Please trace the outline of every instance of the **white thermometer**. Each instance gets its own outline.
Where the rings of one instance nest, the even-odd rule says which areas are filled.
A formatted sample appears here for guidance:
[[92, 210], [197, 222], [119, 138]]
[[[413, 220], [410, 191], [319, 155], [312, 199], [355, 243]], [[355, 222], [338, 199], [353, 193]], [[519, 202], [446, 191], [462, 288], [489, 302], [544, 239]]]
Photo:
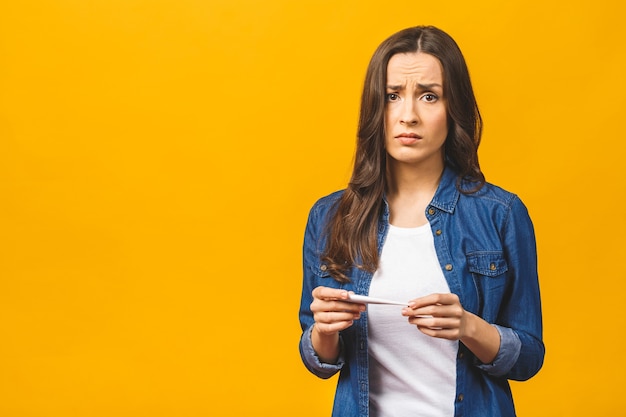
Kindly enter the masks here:
[[394, 301], [378, 298], [361, 295], [349, 294], [347, 300], [343, 300], [346, 301], [355, 303], [372, 304], [380, 304], [395, 305], [408, 306], [408, 302], [402, 302]]

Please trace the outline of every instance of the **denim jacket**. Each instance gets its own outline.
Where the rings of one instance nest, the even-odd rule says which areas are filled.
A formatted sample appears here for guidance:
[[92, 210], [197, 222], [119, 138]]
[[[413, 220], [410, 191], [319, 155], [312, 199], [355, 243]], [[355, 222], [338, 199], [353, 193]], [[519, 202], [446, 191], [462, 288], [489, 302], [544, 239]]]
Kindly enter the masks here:
[[[452, 169], [446, 168], [434, 197], [426, 209], [426, 216], [431, 226], [437, 256], [451, 292], [457, 294], [464, 309], [479, 316], [496, 327], [500, 334], [500, 349], [492, 364], [482, 364], [461, 342], [458, 349], [455, 409], [455, 417], [491, 416], [516, 416], [508, 380], [526, 380], [536, 374], [542, 366], [545, 352], [542, 336], [542, 323], [534, 231], [526, 208], [517, 196], [488, 183], [479, 191], [471, 194], [460, 193], [456, 185], [457, 176]], [[367, 311], [350, 327], [340, 333], [341, 354], [336, 364], [321, 363], [312, 347], [311, 333], [314, 322], [311, 310], [312, 290], [318, 286], [341, 288], [360, 294], [368, 294], [373, 274], [353, 267], [349, 274], [351, 282], [346, 284], [339, 283], [330, 276], [320, 258], [325, 246], [325, 224], [342, 190], [321, 199], [311, 209], [305, 233], [303, 254], [304, 278], [299, 318], [303, 332], [300, 342], [300, 354], [305, 365], [313, 374], [326, 379], [340, 371], [332, 415], [338, 417], [367, 417], [369, 412], [368, 345]], [[384, 242], [388, 227], [389, 211], [386, 202], [379, 221], [378, 236], [379, 252]]]

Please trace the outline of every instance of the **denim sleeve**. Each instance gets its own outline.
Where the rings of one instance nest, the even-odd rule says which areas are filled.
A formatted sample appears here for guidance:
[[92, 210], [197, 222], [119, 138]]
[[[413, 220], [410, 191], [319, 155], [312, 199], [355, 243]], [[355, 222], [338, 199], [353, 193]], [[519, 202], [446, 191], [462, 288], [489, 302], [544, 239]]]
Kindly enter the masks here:
[[331, 278], [319, 276], [319, 254], [324, 245], [321, 235], [324, 228], [327, 209], [340, 194], [336, 194], [328, 198], [323, 198], [314, 205], [310, 212], [305, 231], [303, 250], [303, 281], [299, 316], [302, 333], [299, 349], [302, 360], [307, 369], [320, 378], [329, 378], [338, 372], [343, 366], [345, 359], [343, 341], [340, 334], [340, 356], [336, 364], [322, 363], [312, 346], [311, 335], [314, 324], [314, 318], [310, 306], [313, 301], [312, 293], [313, 289], [321, 285], [329, 286], [337, 284]]
[[343, 366], [345, 362], [343, 352], [343, 342], [340, 336], [340, 354], [336, 364], [332, 364], [321, 362], [312, 345], [311, 337], [313, 326], [310, 326], [307, 330], [303, 332], [300, 344], [300, 350], [302, 359], [306, 367], [313, 373], [319, 377], [325, 379], [329, 378], [338, 372]]
[[[507, 298], [503, 300], [501, 309], [495, 323], [501, 326], [500, 330], [503, 338], [502, 349], [506, 350], [510, 345], [507, 341], [512, 337], [504, 335], [511, 332], [518, 339], [517, 346], [516, 360], [503, 376], [509, 379], [523, 381], [533, 376], [541, 369], [545, 355], [545, 346], [542, 339], [542, 321], [541, 304], [537, 264], [537, 251], [533, 226], [526, 208], [520, 199], [516, 197], [511, 202], [510, 209], [502, 232], [504, 244], [504, 251], [509, 267], [507, 278], [510, 284]], [[494, 371], [499, 374], [505, 370], [504, 366]], [[507, 358], [506, 352], [503, 352], [502, 359]]]
[[517, 334], [512, 329], [496, 325], [494, 325], [500, 335], [500, 348], [493, 362], [489, 364], [483, 364], [478, 362], [477, 367], [482, 370], [493, 376], [498, 377], [506, 375], [512, 368], [518, 360], [521, 350], [521, 341]]

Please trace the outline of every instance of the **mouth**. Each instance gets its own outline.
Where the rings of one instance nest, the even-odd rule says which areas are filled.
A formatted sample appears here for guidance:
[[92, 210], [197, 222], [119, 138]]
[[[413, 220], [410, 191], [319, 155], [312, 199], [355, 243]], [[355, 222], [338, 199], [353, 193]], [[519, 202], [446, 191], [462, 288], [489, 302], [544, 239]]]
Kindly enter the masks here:
[[401, 138], [416, 139], [421, 139], [423, 138], [419, 135], [415, 133], [402, 133], [396, 136], [395, 137], [399, 139]]
[[402, 133], [396, 136], [395, 135], [395, 140], [397, 140], [401, 145], [406, 146], [410, 146], [415, 144], [419, 142], [422, 138], [421, 136], [415, 133]]

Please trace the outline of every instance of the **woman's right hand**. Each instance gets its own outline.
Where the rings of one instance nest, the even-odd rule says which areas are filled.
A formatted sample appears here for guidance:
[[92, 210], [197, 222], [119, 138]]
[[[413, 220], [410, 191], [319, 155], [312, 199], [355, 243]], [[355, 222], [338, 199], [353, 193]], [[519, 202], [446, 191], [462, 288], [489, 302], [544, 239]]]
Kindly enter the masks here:
[[343, 330], [351, 326], [355, 320], [359, 319], [361, 312], [365, 312], [366, 306], [362, 304], [347, 302], [348, 294], [347, 290], [319, 286], [312, 291], [313, 301], [310, 306], [315, 322], [312, 334], [312, 341], [313, 347], [321, 361], [329, 363], [335, 363], [339, 355], [339, 331]]
[[355, 320], [359, 319], [361, 312], [364, 312], [366, 308], [364, 304], [360, 304], [343, 301], [348, 299], [348, 291], [345, 290], [319, 286], [312, 291], [313, 301], [310, 306], [314, 318], [316, 330], [323, 334], [334, 334], [351, 326]]

